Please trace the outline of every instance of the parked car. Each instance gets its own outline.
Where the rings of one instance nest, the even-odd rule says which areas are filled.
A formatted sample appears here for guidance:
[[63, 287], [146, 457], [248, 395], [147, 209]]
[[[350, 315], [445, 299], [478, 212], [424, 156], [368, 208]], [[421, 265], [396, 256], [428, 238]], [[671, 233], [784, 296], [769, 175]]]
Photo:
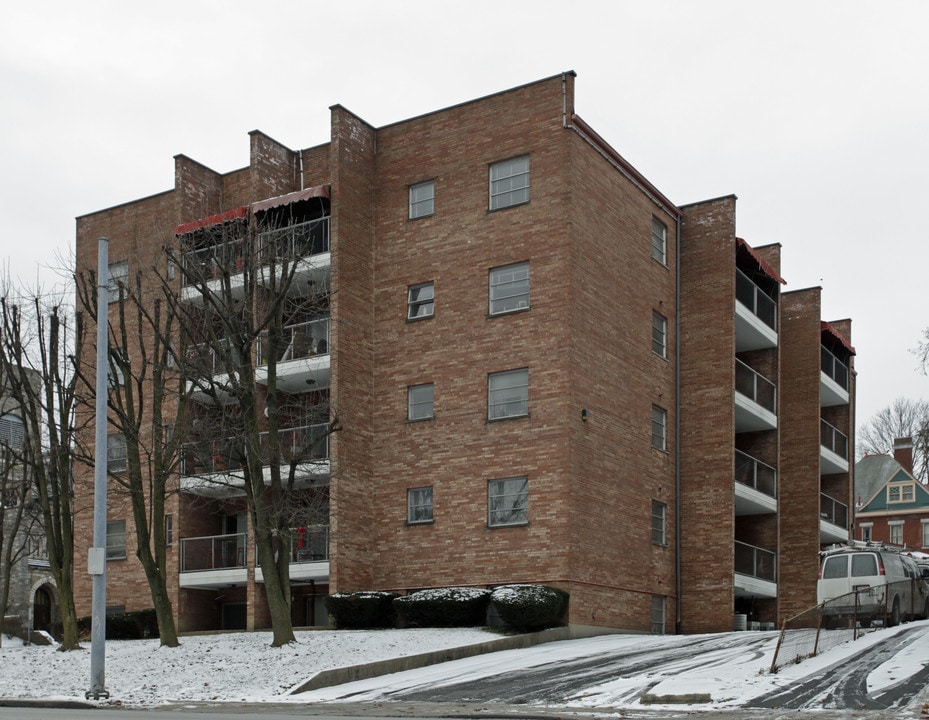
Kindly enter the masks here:
[[859, 546], [844, 546], [823, 552], [817, 588], [818, 603], [822, 608], [822, 622], [824, 627], [834, 627], [840, 620], [855, 619], [866, 629], [877, 619], [889, 626], [895, 626], [903, 620], [929, 617], [929, 588], [913, 558], [882, 545]]

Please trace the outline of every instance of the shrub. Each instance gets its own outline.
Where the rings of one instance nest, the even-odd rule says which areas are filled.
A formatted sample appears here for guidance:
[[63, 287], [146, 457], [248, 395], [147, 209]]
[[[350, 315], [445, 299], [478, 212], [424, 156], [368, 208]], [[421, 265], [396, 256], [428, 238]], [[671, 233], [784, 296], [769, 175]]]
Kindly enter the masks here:
[[[128, 640], [160, 637], [155, 610], [151, 608], [145, 610], [107, 614], [106, 620], [105, 639], [110, 640]], [[79, 636], [83, 638], [90, 637], [92, 629], [92, 617], [84, 617], [77, 620]]]
[[329, 613], [336, 628], [345, 629], [359, 629], [392, 627], [394, 623], [394, 615], [393, 600], [399, 596], [395, 593], [370, 591], [365, 592], [337, 593], [328, 596], [326, 602]]
[[491, 594], [490, 601], [504, 624], [513, 629], [523, 631], [542, 628], [560, 624], [568, 607], [569, 594], [562, 590], [547, 586], [526, 584], [497, 587]]
[[393, 602], [397, 615], [397, 619], [399, 627], [471, 627], [486, 625], [486, 614], [490, 593], [488, 589], [460, 587], [418, 591], [406, 596], [396, 598]]

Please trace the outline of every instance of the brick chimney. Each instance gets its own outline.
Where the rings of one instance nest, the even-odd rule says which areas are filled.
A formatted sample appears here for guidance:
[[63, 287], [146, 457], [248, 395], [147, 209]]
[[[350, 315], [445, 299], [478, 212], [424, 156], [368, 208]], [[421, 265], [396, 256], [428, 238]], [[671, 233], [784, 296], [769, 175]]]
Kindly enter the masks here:
[[911, 436], [904, 438], [898, 438], [894, 440], [893, 455], [894, 459], [908, 472], [913, 475], [913, 441]]

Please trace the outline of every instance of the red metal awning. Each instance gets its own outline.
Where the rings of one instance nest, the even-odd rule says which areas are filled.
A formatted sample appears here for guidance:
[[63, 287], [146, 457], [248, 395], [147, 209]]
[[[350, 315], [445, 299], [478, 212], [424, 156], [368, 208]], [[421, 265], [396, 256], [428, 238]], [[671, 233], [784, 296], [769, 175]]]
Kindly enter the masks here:
[[758, 265], [760, 270], [774, 280], [782, 284], [786, 284], [786, 282], [773, 267], [769, 262], [768, 262], [742, 238], [737, 238], [738, 247], [744, 248]]
[[250, 204], [249, 209], [253, 214], [259, 212], [268, 210], [277, 207], [317, 197], [324, 198], [329, 198], [329, 185], [321, 185], [260, 201]]
[[184, 223], [175, 227], [175, 234], [178, 235], [186, 234], [201, 228], [213, 226], [234, 220], [246, 218], [249, 211], [248, 207], [242, 206], [190, 222]]
[[829, 323], [825, 321], [821, 321], [821, 331], [830, 335], [840, 343], [844, 348], [848, 350], [851, 355], [856, 355], [856, 352], [853, 346]]

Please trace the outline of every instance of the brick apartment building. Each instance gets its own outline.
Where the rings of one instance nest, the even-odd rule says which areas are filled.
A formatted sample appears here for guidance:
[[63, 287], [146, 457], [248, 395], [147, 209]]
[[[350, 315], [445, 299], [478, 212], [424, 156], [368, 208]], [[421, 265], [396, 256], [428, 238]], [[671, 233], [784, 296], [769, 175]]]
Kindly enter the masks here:
[[[783, 293], [778, 244], [753, 248], [736, 235], [735, 196], [682, 206], [672, 203], [574, 112], [575, 75], [567, 73], [376, 129], [341, 106], [332, 106], [330, 142], [295, 152], [257, 131], [251, 132], [249, 166], [223, 174], [178, 155], [173, 190], [77, 218], [77, 267], [94, 268], [98, 236], [108, 236], [111, 279], [145, 267], [164, 269], [166, 241], [187, 259], [209, 247], [190, 240], [218, 227], [257, 227], [274, 211], [306, 231], [307, 278], [331, 291], [323, 315], [293, 323], [293, 340], [309, 339], [311, 358], [282, 357], [276, 372], [308, 404], [338, 408], [340, 427], [311, 471], [330, 492], [329, 521], [302, 531], [317, 551], [292, 557], [294, 623], [325, 624], [322, 600], [328, 592], [373, 589], [401, 591], [441, 586], [545, 583], [570, 591], [570, 623], [658, 632], [731, 630], [734, 612], [773, 622], [814, 604], [819, 545], [849, 538], [853, 478], [854, 376], [850, 320], [822, 322], [819, 287]], [[248, 522], [203, 479], [231, 471], [184, 464], [179, 493], [169, 498], [173, 538], [169, 553], [172, 598], [181, 630], [268, 626]], [[110, 507], [109, 604], [132, 610], [150, 606], [143, 574], [133, 559], [132, 517], [117, 499]], [[220, 542], [234, 550], [221, 568], [191, 562], [197, 544]], [[91, 542], [90, 513], [77, 519], [79, 557]], [[90, 578], [78, 578], [79, 614], [90, 607]], [[82, 467], [76, 481], [89, 487], [93, 472]]]

